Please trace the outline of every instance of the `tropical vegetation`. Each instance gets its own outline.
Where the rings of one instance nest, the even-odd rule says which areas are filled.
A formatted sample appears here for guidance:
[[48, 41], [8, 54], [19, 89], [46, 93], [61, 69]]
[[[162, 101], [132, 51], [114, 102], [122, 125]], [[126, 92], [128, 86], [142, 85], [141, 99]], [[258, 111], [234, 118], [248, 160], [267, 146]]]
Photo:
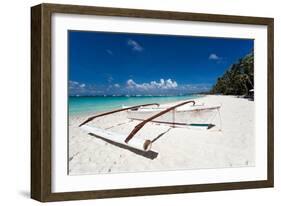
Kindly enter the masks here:
[[242, 58], [236, 63], [232, 64], [228, 70], [220, 77], [218, 78], [216, 83], [213, 87], [210, 92], [213, 94], [234, 95], [248, 95], [250, 90], [254, 89], [254, 55], [253, 50], [251, 53]]

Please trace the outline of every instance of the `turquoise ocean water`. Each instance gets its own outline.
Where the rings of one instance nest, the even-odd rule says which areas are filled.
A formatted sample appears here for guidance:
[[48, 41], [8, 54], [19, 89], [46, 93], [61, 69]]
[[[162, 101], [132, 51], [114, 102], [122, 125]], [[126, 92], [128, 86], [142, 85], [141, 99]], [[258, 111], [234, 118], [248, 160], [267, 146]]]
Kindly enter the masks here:
[[122, 107], [122, 105], [127, 106], [132, 106], [140, 104], [155, 103], [160, 103], [176, 102], [174, 101], [193, 99], [200, 97], [199, 95], [186, 95], [184, 96], [138, 96], [128, 97], [124, 96], [118, 97], [111, 97], [113, 96], [107, 97], [69, 97], [69, 114], [72, 115], [82, 114], [89, 113], [95, 113], [117, 109]]

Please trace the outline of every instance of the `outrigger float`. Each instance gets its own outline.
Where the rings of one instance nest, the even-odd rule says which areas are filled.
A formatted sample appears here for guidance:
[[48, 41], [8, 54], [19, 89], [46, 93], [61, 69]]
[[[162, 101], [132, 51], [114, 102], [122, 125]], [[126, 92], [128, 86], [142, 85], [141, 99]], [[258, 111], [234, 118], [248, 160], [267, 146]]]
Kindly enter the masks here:
[[[92, 134], [117, 143], [131, 147], [135, 149], [144, 151], [146, 152], [151, 150], [152, 145], [152, 141], [144, 138], [133, 138], [148, 122], [163, 124], [168, 125], [172, 127], [197, 128], [210, 129], [213, 125], [211, 121], [217, 113], [219, 116], [221, 125], [220, 111], [220, 105], [210, 106], [206, 106], [203, 104], [195, 104], [196, 101], [190, 100], [168, 107], [162, 107], [157, 103], [145, 104], [128, 107], [124, 107], [120, 109], [115, 110], [103, 113], [90, 117], [85, 121], [79, 125], [82, 129]], [[127, 111], [127, 117], [128, 119], [140, 121], [129, 134], [125, 135], [95, 127], [87, 125], [90, 122], [95, 119], [115, 113], [121, 112], [123, 111]], [[185, 105], [185, 108], [181, 107]]]

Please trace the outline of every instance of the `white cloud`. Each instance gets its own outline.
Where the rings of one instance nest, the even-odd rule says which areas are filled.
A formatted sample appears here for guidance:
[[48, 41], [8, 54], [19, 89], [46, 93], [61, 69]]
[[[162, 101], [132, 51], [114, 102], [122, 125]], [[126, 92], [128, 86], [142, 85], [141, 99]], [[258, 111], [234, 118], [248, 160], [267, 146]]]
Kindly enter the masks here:
[[110, 74], [107, 78], [108, 83], [111, 83], [114, 79]]
[[69, 87], [69, 91], [70, 95], [75, 95], [80, 94], [78, 95], [82, 94], [88, 90], [89, 90], [89, 86], [88, 86], [84, 83], [80, 83], [76, 81], [72, 81], [70, 79], [68, 83]]
[[145, 82], [137, 83], [131, 78], [127, 80], [126, 84], [121, 84], [116, 82], [113, 84], [103, 84], [99, 85], [87, 84], [76, 81], [69, 80], [68, 85], [69, 83], [69, 95], [73, 96], [80, 95], [123, 95], [127, 94], [134, 95], [177, 95], [181, 94], [201, 92], [210, 90], [212, 85], [207, 83], [195, 84], [179, 84], [174, 80], [170, 79], [172, 78], [164, 79], [162, 78], [156, 81]]
[[136, 41], [131, 39], [129, 39], [127, 43], [128, 43], [129, 46], [131, 46], [132, 50], [140, 52], [143, 51], [143, 47]]
[[113, 55], [113, 54], [112, 50], [108, 49], [106, 51], [109, 55]]
[[86, 85], [82, 83], [81, 85], [80, 83], [76, 81], [71, 81], [70, 79], [69, 84], [69, 88], [71, 89], [80, 88], [84, 88]]
[[127, 94], [134, 95], [177, 95], [181, 94], [201, 92], [205, 91], [209, 91], [212, 85], [207, 83], [197, 84], [179, 84], [175, 81], [169, 78], [165, 79], [162, 78], [156, 81], [145, 82], [139, 83], [136, 82], [131, 78], [127, 80], [126, 84], [121, 84], [119, 83], [99, 85], [87, 84], [75, 81], [69, 81], [69, 93], [71, 96], [82, 95], [123, 95]]
[[127, 79], [127, 87], [130, 89], [150, 90], [155, 89], [174, 89], [178, 87], [178, 86], [177, 82], [170, 79], [165, 80], [161, 78], [159, 82], [155, 81], [152, 81], [148, 83], [143, 83], [139, 84], [134, 81], [133, 79], [129, 79], [128, 81]]
[[128, 80], [127, 81], [127, 86], [130, 88], [134, 88], [137, 84], [131, 79], [130, 79]]
[[209, 59], [212, 60], [217, 60], [221, 59], [219, 56], [214, 53], [213, 53], [209, 55]]

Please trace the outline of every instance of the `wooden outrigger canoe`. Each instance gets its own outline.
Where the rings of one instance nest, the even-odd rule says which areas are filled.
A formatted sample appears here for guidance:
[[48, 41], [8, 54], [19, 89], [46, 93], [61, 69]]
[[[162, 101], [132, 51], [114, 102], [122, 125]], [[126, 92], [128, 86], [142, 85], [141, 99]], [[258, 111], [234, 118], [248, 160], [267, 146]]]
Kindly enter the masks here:
[[[181, 112], [204, 112], [214, 110], [219, 110], [220, 106], [208, 107], [203, 107], [199, 105], [199, 107], [195, 105], [195, 101], [191, 100], [183, 102], [167, 108], [160, 108], [158, 103], [146, 104], [138, 105], [115, 110], [108, 112], [103, 113], [90, 117], [85, 121], [79, 125], [82, 129], [90, 133], [120, 144], [140, 150], [147, 151], [151, 150], [152, 145], [152, 141], [144, 138], [133, 138], [147, 123], [152, 122], [162, 123], [167, 124], [172, 124], [174, 128], [174, 126], [181, 125], [179, 126], [188, 125], [193, 125], [187, 123], [182, 120], [178, 122], [175, 121], [176, 113]], [[140, 120], [141, 122], [135, 126], [133, 130], [127, 135], [117, 133], [109, 131], [99, 128], [86, 125], [93, 120], [100, 117], [120, 112], [127, 111], [128, 113], [128, 118], [131, 119]], [[173, 121], [164, 121], [160, 119], [167, 113], [172, 112], [173, 116]], [[192, 109], [182, 110], [177, 109], [182, 106], [188, 104], [192, 104]], [[140, 118], [133, 118], [133, 114], [137, 114], [140, 113], [145, 113], [145, 115]], [[154, 112], [150, 112], [149, 108], [145, 109], [149, 106], [158, 106], [151, 110]]]

